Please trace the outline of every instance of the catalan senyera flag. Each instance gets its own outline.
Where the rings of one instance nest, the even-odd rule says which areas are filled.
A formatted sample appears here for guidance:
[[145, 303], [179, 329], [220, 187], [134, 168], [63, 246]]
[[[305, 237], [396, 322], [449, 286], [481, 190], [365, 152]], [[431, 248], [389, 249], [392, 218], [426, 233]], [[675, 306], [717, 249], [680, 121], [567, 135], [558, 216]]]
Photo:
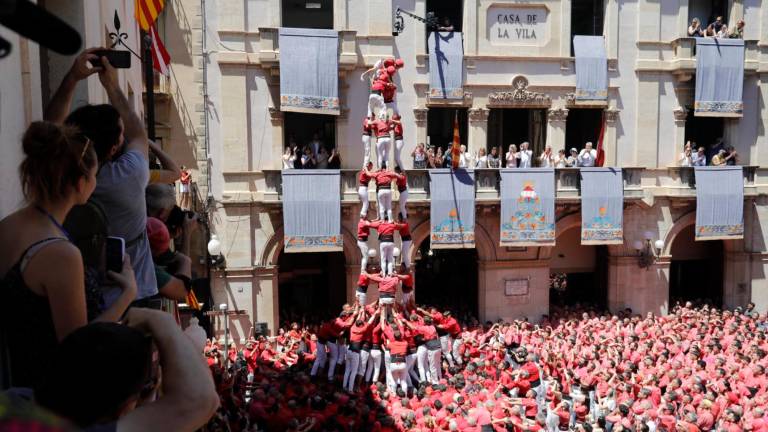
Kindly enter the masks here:
[[151, 45], [151, 51], [154, 69], [158, 72], [166, 76], [169, 76], [170, 68], [170, 56], [165, 47], [157, 32], [156, 25], [153, 24], [150, 28], [150, 34], [152, 42]]
[[451, 156], [452, 168], [456, 170], [459, 166], [460, 152], [460, 145], [461, 145], [459, 128], [458, 115], [458, 110], [455, 115], [453, 133], [453, 142], [451, 152]]
[[135, 0], [135, 17], [140, 27], [143, 31], [148, 32], [150, 28], [164, 8], [165, 0]]
[[604, 143], [604, 139], [606, 124], [605, 114], [603, 114], [601, 120], [601, 128], [598, 140], [596, 152], [597, 154], [595, 164], [595, 166], [599, 167], [603, 167], [605, 159]]

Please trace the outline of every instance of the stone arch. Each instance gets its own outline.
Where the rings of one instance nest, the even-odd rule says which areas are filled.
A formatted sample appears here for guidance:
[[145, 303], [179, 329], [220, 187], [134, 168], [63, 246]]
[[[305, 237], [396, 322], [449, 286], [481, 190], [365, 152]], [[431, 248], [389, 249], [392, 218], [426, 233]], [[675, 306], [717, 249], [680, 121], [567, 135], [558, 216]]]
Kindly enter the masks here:
[[[277, 266], [280, 255], [283, 251], [284, 240], [284, 233], [283, 228], [281, 225], [267, 241], [262, 252], [260, 260], [258, 263], [259, 266]], [[359, 251], [357, 247], [356, 238], [349, 230], [342, 226], [341, 231], [343, 239], [343, 251], [346, 265], [355, 265], [360, 263]]]
[[[480, 261], [496, 261], [496, 248], [491, 236], [481, 224], [476, 223], [475, 228], [475, 247]], [[415, 262], [415, 256], [421, 245], [429, 236], [431, 231], [429, 218], [425, 218], [411, 230], [412, 238], [413, 239], [409, 253], [411, 258], [411, 262]]]
[[[670, 256], [672, 245], [682, 230], [696, 223], [696, 211], [693, 210], [674, 221], [673, 225], [664, 238], [664, 248], [662, 251], [662, 256]], [[732, 240], [721, 240], [723, 245], [723, 252], [738, 252], [743, 251], [743, 239], [736, 239]]]

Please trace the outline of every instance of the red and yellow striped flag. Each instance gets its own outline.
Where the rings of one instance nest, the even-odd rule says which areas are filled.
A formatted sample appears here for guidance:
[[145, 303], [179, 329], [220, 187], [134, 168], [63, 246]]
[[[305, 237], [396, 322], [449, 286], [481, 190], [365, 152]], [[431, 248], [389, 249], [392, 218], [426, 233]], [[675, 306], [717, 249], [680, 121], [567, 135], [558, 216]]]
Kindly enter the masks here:
[[135, 17], [141, 29], [146, 32], [150, 29], [151, 25], [157, 20], [157, 18], [164, 8], [165, 0], [135, 0]]
[[453, 138], [453, 142], [451, 152], [451, 156], [452, 168], [456, 170], [459, 166], [460, 152], [460, 145], [461, 145], [459, 128], [458, 115], [458, 110], [455, 115], [454, 124]]

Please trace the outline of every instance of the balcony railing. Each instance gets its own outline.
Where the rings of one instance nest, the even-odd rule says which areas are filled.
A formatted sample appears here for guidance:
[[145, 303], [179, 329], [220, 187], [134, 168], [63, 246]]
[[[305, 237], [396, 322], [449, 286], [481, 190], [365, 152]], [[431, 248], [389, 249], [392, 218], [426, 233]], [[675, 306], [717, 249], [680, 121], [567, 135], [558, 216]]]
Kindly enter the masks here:
[[[651, 197], [662, 197], [688, 199], [694, 199], [696, 195], [694, 168], [677, 167], [652, 169], [625, 166], [622, 170], [625, 200], [639, 200]], [[496, 169], [476, 169], [475, 174], [476, 201], [480, 205], [498, 203], [500, 198], [500, 186], [501, 180], [500, 171]], [[580, 168], [560, 168], [555, 170], [556, 200], [561, 203], [578, 202], [581, 195]], [[420, 205], [430, 203], [429, 170], [407, 170], [409, 193], [409, 204]], [[261, 195], [265, 204], [280, 203], [282, 199], [282, 179], [280, 170], [263, 170], [265, 189]], [[357, 177], [359, 170], [341, 170], [341, 198], [342, 204], [352, 205], [359, 202]], [[756, 182], [758, 167], [752, 166], [743, 166], [744, 184], [744, 196], [753, 197], [758, 195], [758, 186]], [[375, 200], [375, 187], [369, 187], [369, 192]]]

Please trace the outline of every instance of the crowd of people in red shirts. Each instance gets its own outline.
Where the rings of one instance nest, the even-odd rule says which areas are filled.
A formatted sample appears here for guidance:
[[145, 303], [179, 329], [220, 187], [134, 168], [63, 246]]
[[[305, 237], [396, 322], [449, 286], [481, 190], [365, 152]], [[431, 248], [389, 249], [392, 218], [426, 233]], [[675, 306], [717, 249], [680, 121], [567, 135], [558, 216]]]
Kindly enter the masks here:
[[[764, 371], [768, 365], [767, 316], [755, 312], [752, 305], [731, 311], [687, 305], [677, 305], [667, 316], [635, 316], [628, 310], [617, 315], [572, 310], [545, 316], [538, 324], [522, 321], [489, 323], [473, 327], [458, 324], [448, 313], [412, 307], [345, 306], [339, 317], [302, 329], [295, 323], [275, 336], [252, 339], [240, 350], [233, 346], [224, 354], [214, 341], [205, 350], [222, 399], [221, 408], [206, 430], [369, 431], [547, 431], [616, 432], [628, 430], [644, 432], [768, 431], [768, 379]], [[423, 362], [419, 350], [428, 352]]]

